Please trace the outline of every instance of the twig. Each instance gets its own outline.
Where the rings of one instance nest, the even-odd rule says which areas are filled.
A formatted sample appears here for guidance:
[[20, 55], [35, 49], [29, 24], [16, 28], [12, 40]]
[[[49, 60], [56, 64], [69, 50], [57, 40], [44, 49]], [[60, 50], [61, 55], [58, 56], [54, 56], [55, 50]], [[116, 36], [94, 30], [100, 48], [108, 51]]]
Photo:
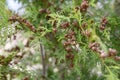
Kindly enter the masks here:
[[42, 60], [43, 72], [42, 79], [45, 80], [46, 76], [46, 56], [45, 52], [44, 47], [41, 43], [40, 45], [41, 55]]

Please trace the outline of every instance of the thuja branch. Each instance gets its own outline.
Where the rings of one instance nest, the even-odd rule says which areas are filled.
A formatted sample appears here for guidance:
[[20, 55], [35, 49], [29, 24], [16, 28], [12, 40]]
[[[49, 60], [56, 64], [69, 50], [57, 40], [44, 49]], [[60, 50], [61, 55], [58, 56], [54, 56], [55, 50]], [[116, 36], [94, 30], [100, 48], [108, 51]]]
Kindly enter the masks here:
[[[119, 59], [120, 61], [120, 57], [118, 56], [117, 55], [117, 50], [111, 48], [107, 49], [107, 47], [102, 41], [98, 35], [97, 35], [95, 30], [94, 29], [90, 29], [89, 32], [90, 30], [92, 31], [88, 33], [90, 34], [90, 38], [87, 39], [91, 39], [96, 42], [90, 42], [89, 44], [89, 48], [98, 53], [99, 53], [100, 57], [102, 58], [106, 58], [110, 57], [113, 58], [118, 61]], [[105, 17], [103, 17], [101, 21], [101, 24], [99, 28], [102, 30], [104, 30], [105, 29], [108, 22], [107, 18]], [[88, 31], [86, 34], [87, 36]], [[93, 30], [94, 30], [94, 31], [93, 32]]]
[[17, 21], [21, 24], [23, 24], [27, 26], [31, 31], [36, 32], [36, 29], [35, 28], [30, 22], [23, 18], [17, 15], [13, 15], [13, 16], [9, 18], [9, 21], [16, 22]]

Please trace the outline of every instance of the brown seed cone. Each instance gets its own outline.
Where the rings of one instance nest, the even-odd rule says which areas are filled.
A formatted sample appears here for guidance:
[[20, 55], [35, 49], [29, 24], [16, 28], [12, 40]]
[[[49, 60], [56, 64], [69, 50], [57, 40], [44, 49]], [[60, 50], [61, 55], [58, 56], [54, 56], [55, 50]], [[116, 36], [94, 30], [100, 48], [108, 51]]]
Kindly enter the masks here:
[[68, 52], [72, 52], [72, 48], [71, 47], [67, 47], [64, 49]]
[[64, 42], [64, 46], [67, 46], [71, 44], [70, 42]]
[[65, 22], [60, 25], [60, 26], [65, 29], [65, 28], [69, 27], [69, 22]]
[[100, 57], [104, 59], [104, 58], [108, 57], [108, 53], [107, 55], [104, 51], [101, 51]]
[[109, 56], [115, 56], [117, 53], [118, 52], [114, 49], [109, 48], [108, 52]]
[[114, 58], [117, 62], [118, 60], [119, 62], [120, 58], [119, 56], [115, 56]]

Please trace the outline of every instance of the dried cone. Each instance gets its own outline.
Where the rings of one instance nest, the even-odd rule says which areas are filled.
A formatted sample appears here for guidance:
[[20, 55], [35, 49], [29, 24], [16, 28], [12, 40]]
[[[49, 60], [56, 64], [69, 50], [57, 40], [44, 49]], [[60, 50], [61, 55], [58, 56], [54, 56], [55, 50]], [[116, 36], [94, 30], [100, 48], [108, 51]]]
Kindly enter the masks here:
[[113, 56], [117, 54], [117, 51], [114, 49], [109, 48], [108, 52], [109, 56]]
[[86, 37], [90, 37], [91, 33], [91, 31], [87, 30], [85, 30], [82, 34], [86, 36]]
[[105, 26], [101, 25], [100, 28], [102, 30], [106, 29], [105, 28]]
[[14, 22], [17, 21], [22, 24], [25, 24], [31, 31], [36, 32], [36, 29], [35, 28], [30, 22], [23, 18], [17, 15], [13, 15], [13, 16], [9, 18], [9, 22], [10, 21]]
[[71, 47], [67, 47], [64, 49], [68, 52], [72, 52], [72, 48]]
[[108, 57], [108, 54], [103, 51], [101, 51], [100, 57], [104, 59], [104, 58]]
[[120, 57], [119, 56], [115, 56], [114, 59], [118, 61], [120, 60]]
[[82, 25], [83, 29], [84, 28], [88, 25], [87, 24], [85, 21]]
[[47, 9], [41, 9], [38, 11], [42, 14], [45, 13], [50, 14], [51, 12]]
[[104, 30], [106, 25], [108, 22], [106, 18], [107, 17], [104, 17], [101, 22], [101, 24], [100, 29], [103, 30]]
[[103, 18], [101, 23], [107, 24], [108, 22], [105, 16], [104, 18]]
[[83, 0], [82, 4], [81, 2], [80, 11], [82, 12], [86, 12], [89, 5], [87, 0]]
[[76, 32], [72, 31], [71, 30], [70, 35], [75, 35], [75, 33]]
[[22, 80], [29, 80], [29, 77], [27, 76]]
[[68, 59], [73, 60], [74, 58], [74, 54], [68, 53], [66, 55], [66, 59]]
[[74, 27], [78, 27], [79, 25], [77, 21], [75, 19], [72, 23], [72, 24]]
[[64, 42], [64, 46], [67, 46], [71, 44], [70, 42]]
[[42, 13], [46, 13], [47, 11], [47, 9], [40, 9], [39, 12]]
[[73, 68], [74, 67], [74, 63], [70, 63], [70, 68]]
[[63, 28], [65, 28], [69, 27], [69, 22], [65, 22], [61, 24], [62, 29]]
[[65, 59], [70, 59], [71, 56], [68, 52], [65, 57], [67, 58]]
[[95, 42], [89, 44], [89, 48], [95, 47], [99, 47], [101, 45], [99, 43]]

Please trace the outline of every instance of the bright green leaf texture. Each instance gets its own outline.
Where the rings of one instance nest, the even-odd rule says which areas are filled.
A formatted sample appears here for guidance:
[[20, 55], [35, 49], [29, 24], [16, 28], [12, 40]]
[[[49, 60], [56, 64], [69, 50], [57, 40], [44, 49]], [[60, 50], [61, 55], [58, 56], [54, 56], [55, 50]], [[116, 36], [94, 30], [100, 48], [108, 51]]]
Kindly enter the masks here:
[[13, 11], [8, 9], [6, 2], [6, 0], [0, 0], [0, 80], [120, 80], [120, 19], [119, 15], [115, 14], [118, 9], [114, 10], [113, 6], [115, 1], [117, 6], [120, 5], [120, 0], [12, 0], [22, 4], [22, 6], [18, 12], [23, 9], [24, 12], [21, 14], [14, 13]]

